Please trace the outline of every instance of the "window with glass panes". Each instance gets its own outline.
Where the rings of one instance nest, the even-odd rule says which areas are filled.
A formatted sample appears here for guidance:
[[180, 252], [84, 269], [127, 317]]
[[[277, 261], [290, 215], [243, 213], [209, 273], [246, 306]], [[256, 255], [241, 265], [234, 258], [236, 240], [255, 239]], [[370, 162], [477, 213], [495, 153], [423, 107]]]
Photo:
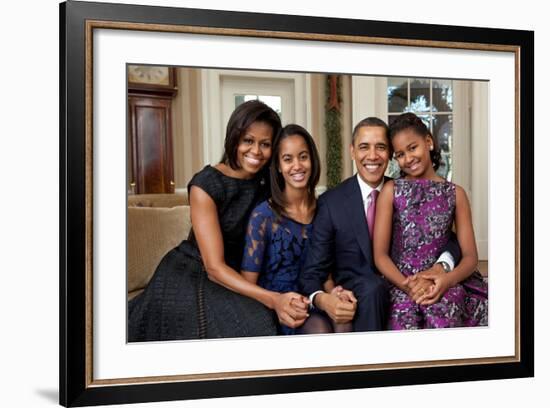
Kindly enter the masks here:
[[[388, 121], [390, 125], [401, 113], [412, 112], [421, 118], [438, 142], [441, 150], [442, 161], [437, 173], [442, 177], [448, 180], [452, 178], [453, 97], [452, 80], [413, 78], [387, 78]], [[393, 159], [387, 172], [394, 177], [399, 175], [399, 167]]]
[[280, 96], [258, 95], [243, 94], [239, 94], [235, 96], [235, 108], [241, 104], [248, 101], [253, 100], [259, 100], [266, 104], [270, 107], [282, 117], [282, 99]]

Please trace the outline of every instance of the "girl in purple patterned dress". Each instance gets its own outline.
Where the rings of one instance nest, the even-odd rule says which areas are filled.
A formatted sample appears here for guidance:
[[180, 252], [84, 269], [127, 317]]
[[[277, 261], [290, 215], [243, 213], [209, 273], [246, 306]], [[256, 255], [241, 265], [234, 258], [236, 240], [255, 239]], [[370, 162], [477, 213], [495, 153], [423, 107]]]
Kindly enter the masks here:
[[[373, 245], [375, 261], [378, 270], [393, 284], [390, 290], [390, 306], [389, 329], [404, 329], [437, 328], [487, 325], [488, 315], [487, 285], [476, 270], [478, 259], [469, 203], [464, 190], [459, 186], [445, 180], [436, 174], [441, 157], [436, 141], [422, 121], [413, 113], [403, 113], [390, 125], [390, 139], [403, 177], [386, 183], [378, 197]], [[452, 271], [446, 273], [439, 264], [434, 264], [449, 238], [454, 223], [463, 258]]]

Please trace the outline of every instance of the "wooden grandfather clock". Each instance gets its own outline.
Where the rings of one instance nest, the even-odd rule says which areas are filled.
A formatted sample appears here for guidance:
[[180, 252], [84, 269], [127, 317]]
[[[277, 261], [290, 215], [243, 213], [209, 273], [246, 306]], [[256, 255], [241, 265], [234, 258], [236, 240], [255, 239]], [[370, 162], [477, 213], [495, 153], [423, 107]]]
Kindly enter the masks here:
[[129, 181], [128, 192], [132, 194], [173, 193], [175, 188], [174, 177], [171, 110], [173, 99], [177, 92], [175, 69], [171, 67], [155, 66], [128, 65], [128, 165]]

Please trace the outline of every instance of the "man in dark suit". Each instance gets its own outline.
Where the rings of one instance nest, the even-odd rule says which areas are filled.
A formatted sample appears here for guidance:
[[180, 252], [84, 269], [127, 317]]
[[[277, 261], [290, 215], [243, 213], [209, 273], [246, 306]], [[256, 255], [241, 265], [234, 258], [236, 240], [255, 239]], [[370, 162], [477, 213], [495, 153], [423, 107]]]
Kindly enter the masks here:
[[[339, 324], [353, 323], [353, 331], [383, 330], [386, 326], [389, 284], [376, 270], [374, 263], [371, 240], [377, 196], [384, 183], [384, 174], [392, 154], [387, 124], [378, 118], [366, 118], [357, 124], [354, 129], [350, 149], [351, 156], [357, 166], [357, 174], [347, 179], [334, 188], [319, 196], [317, 213], [314, 222], [306, 258], [300, 278], [300, 286], [302, 293], [310, 297], [312, 306], [328, 315], [335, 328]], [[460, 254], [457, 243], [449, 245], [446, 252], [437, 260], [438, 267], [449, 271]], [[325, 292], [323, 288], [324, 283], [330, 275], [338, 287], [330, 292]]]

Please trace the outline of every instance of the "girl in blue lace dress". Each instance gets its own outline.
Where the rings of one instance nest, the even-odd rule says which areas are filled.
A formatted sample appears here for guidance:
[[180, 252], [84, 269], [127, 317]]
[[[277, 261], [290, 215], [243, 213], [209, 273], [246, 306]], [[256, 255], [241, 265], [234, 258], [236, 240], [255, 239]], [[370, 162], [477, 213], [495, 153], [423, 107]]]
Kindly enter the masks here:
[[[394, 156], [400, 167], [403, 177], [386, 183], [378, 198], [373, 245], [376, 265], [380, 272], [393, 284], [390, 290], [391, 302], [389, 328], [394, 329], [439, 328], [487, 325], [488, 316], [487, 285], [476, 270], [478, 259], [469, 203], [465, 192], [461, 187], [438, 176], [435, 172], [439, 166], [440, 155], [437, 143], [421, 119], [410, 112], [399, 116], [390, 127], [390, 137], [394, 151]], [[454, 222], [456, 233], [462, 254], [462, 258], [453, 271], [446, 271], [435, 263], [439, 254], [449, 239]]]
[[267, 292], [272, 301], [267, 306], [275, 311], [280, 323], [279, 334], [294, 334], [296, 328], [303, 324], [308, 315], [309, 299], [297, 293], [298, 276], [305, 258], [306, 244], [311, 232], [312, 222], [316, 207], [315, 188], [320, 176], [320, 160], [312, 137], [305, 129], [297, 125], [287, 125], [279, 134], [273, 145], [273, 158], [270, 169], [272, 193], [271, 199], [260, 203], [252, 212], [248, 226], [241, 270], [241, 274], [251, 282], [256, 283]]

